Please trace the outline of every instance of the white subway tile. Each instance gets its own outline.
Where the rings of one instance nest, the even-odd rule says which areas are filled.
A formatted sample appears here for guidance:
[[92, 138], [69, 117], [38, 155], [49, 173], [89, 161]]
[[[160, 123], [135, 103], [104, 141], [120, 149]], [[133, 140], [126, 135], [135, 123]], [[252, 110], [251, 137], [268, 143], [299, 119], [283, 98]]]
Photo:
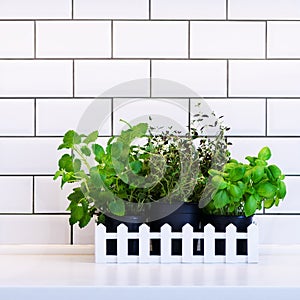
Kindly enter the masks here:
[[266, 209], [266, 213], [300, 213], [300, 203], [297, 197], [300, 183], [300, 177], [296, 176], [295, 177], [291, 177], [287, 176], [284, 181], [286, 185], [287, 189], [287, 194], [283, 201], [281, 201], [278, 207], [274, 206], [270, 209]]
[[37, 99], [36, 111], [37, 135], [42, 136], [55, 136], [64, 135], [66, 131], [72, 129], [82, 133], [87, 134], [95, 130], [99, 130], [100, 135], [111, 135], [111, 99]]
[[290, 245], [300, 244], [300, 235], [297, 233], [300, 226], [300, 216], [278, 216], [262, 215], [258, 215], [254, 217], [259, 227], [259, 244], [273, 244], [277, 245], [284, 244], [292, 244]]
[[61, 185], [60, 178], [55, 181], [53, 180], [53, 176], [36, 176], [34, 180], [35, 180], [34, 198], [35, 200], [35, 208], [34, 213], [65, 213], [68, 206], [70, 202], [67, 198], [72, 191], [76, 184], [65, 184], [61, 190], [60, 183]]
[[271, 164], [276, 164], [282, 171], [285, 174], [297, 175], [300, 174], [300, 160], [294, 158], [298, 157], [300, 149], [300, 138], [269, 138], [232, 138], [228, 139], [234, 144], [229, 148], [233, 158], [246, 162], [245, 157], [249, 155], [250, 156], [256, 156], [261, 148], [265, 146], [269, 146], [272, 152], [272, 156], [269, 162]]
[[[136, 124], [140, 122], [145, 122], [150, 124], [150, 126], [155, 127], [164, 126], [166, 131], [170, 125], [173, 130], [180, 130], [183, 134], [186, 133], [188, 122], [188, 99], [114, 99], [113, 118], [113, 126], [114, 130], [113, 134], [120, 134], [121, 130], [127, 129], [128, 126], [120, 121], [120, 119], [125, 120], [131, 124]], [[149, 121], [149, 116], [151, 116], [152, 121]]]
[[268, 99], [268, 135], [299, 135], [300, 133], [299, 115], [300, 107], [300, 99]]
[[198, 22], [191, 22], [191, 57], [194, 58], [265, 58], [265, 22], [252, 22], [220, 21], [213, 22], [211, 21], [200, 21]]
[[33, 203], [32, 199], [33, 199], [32, 191], [33, 187], [33, 181], [32, 177], [26, 177], [16, 176], [10, 177], [0, 176], [1, 201], [0, 202], [0, 213], [31, 213], [33, 208], [32, 203]]
[[34, 58], [34, 22], [22, 21], [18, 21], [14, 22], [10, 21], [0, 21], [0, 39], [1, 43], [0, 50], [0, 58]]
[[72, 6], [72, 2], [69, 0], [0, 0], [0, 19], [71, 19]]
[[68, 215], [59, 216], [51, 215], [46, 216], [36, 215], [13, 215], [9, 216], [5, 215], [0, 215], [0, 244], [70, 244], [70, 227], [68, 223]]
[[50, 96], [56, 97], [72, 96], [72, 61], [45, 61], [41, 60], [37, 61], [33, 60], [21, 60], [13, 61], [11, 60], [7, 61], [0, 61], [0, 97], [39, 97]]
[[229, 19], [264, 19], [269, 20], [274, 19], [283, 20], [296, 19], [300, 19], [300, 2], [296, 0], [259, 0], [244, 0], [241, 4], [241, 0], [228, 0], [228, 13]]
[[37, 58], [104, 58], [111, 57], [111, 23], [108, 21], [41, 21], [37, 23], [36, 31], [37, 37], [36, 36]]
[[114, 22], [114, 39], [113, 43], [114, 47], [114, 57], [121, 58], [161, 58], [188, 58], [188, 23], [183, 21], [179, 22], [165, 21], [132, 21], [128, 22], [122, 21]]
[[299, 38], [300, 32], [300, 22], [295, 21], [285, 22], [281, 21], [277, 22], [268, 22], [268, 39], [267, 43], [268, 47], [268, 58], [300, 58], [300, 42]]
[[93, 220], [91, 220], [89, 224], [86, 227], [82, 228], [78, 228], [80, 227], [76, 224], [73, 228], [73, 243], [78, 245], [89, 244], [94, 244], [95, 237], [94, 239], [95, 233], [95, 221]]
[[209, 96], [222, 97], [226, 95], [226, 61], [200, 61], [195, 60], [191, 61], [153, 61], [152, 66], [152, 96], [161, 97], [202, 97]]
[[29, 136], [34, 134], [34, 99], [0, 99], [0, 136]]
[[262, 60], [249, 60], [245, 61], [241, 60], [242, 61], [229, 61], [229, 97], [244, 97], [242, 96], [250, 97], [294, 97], [300, 95], [300, 61], [294, 61], [274, 60], [270, 61]]
[[7, 175], [15, 174], [13, 175], [23, 174], [25, 175], [46, 174], [53, 175], [58, 167], [58, 160], [61, 156], [62, 152], [57, 151], [57, 148], [61, 142], [61, 139], [55, 138], [0, 138], [0, 144], [1, 154], [5, 159], [1, 160], [0, 174]]
[[[246, 136], [256, 135], [265, 135], [265, 99], [203, 99], [209, 107], [210, 107], [211, 111], [216, 113], [217, 117], [224, 116], [223, 121], [226, 126], [230, 127], [230, 131], [225, 134], [229, 136], [232, 135], [241, 136], [248, 135]], [[198, 99], [191, 99], [191, 110], [192, 114], [198, 111], [194, 106], [198, 103]], [[255, 118], [255, 122], [253, 121]]]
[[149, 19], [149, 0], [99, 0], [97, 1], [93, 0], [74, 0], [74, 18], [77, 19]]
[[95, 60], [91, 61], [75, 61], [75, 96], [90, 97], [116, 97], [120, 96], [125, 97], [149, 97], [150, 93], [150, 82], [149, 78], [150, 72], [150, 65], [149, 61], [143, 60], [107, 60], [109, 61], [101, 60]]
[[152, 19], [226, 19], [226, 0], [213, 0], [215, 1], [207, 0], [151, 0], [151, 15]]

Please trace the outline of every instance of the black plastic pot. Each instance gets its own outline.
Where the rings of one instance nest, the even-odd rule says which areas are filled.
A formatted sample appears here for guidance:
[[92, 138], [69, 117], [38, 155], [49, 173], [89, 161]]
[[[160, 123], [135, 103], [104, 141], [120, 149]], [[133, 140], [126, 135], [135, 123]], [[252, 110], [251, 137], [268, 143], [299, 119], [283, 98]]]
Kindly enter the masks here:
[[[178, 208], [174, 210], [174, 206], [170, 204], [163, 204], [163, 203], [153, 209], [154, 208], [150, 209], [150, 218], [158, 214], [157, 210], [159, 209], [159, 215], [164, 215], [164, 217], [149, 223], [151, 233], [152, 232], [160, 232], [160, 228], [167, 222], [172, 228], [172, 232], [181, 232], [184, 225], [188, 222], [193, 228], [194, 232], [199, 231], [200, 211], [198, 204], [192, 203], [182, 203]], [[182, 243], [181, 239], [172, 239], [172, 255], [182, 255]], [[160, 241], [155, 239], [152, 242], [152, 248], [151, 255], [160, 255]], [[193, 246], [195, 255], [197, 252], [197, 240], [195, 240]]]
[[[143, 223], [144, 217], [140, 216], [126, 216], [122, 217], [123, 221], [117, 220], [112, 217], [106, 216], [105, 219], [105, 224], [107, 232], [117, 232], [117, 227], [121, 224], [125, 224], [128, 228], [128, 232], [138, 232], [139, 230], [139, 226]], [[138, 239], [129, 239], [128, 242], [128, 255], [138, 255], [139, 253], [139, 243]], [[107, 255], [117, 255], [117, 240], [107, 240]]]
[[[214, 226], [216, 232], [225, 232], [227, 226], [231, 223], [237, 227], [237, 232], [247, 232], [247, 228], [253, 221], [253, 216], [246, 217], [244, 216], [233, 216], [215, 215], [211, 215], [201, 214], [201, 223], [200, 227], [202, 232], [204, 231], [204, 225], [210, 224]], [[237, 242], [237, 255], [247, 255], [248, 251], [247, 250], [247, 239], [238, 239]], [[225, 239], [216, 239], [215, 244], [215, 255], [225, 255]], [[203, 254], [203, 239], [201, 242], [201, 254]]]

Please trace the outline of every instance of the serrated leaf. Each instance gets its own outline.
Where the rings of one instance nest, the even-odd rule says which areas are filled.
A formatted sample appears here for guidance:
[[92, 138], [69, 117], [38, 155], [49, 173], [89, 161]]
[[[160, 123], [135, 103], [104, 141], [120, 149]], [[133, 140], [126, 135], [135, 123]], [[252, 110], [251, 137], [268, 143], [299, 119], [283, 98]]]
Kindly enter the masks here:
[[123, 216], [125, 213], [125, 207], [124, 202], [120, 199], [116, 199], [108, 204], [108, 207], [111, 213], [118, 216]]
[[244, 207], [245, 216], [247, 217], [250, 216], [254, 214], [257, 208], [257, 203], [255, 197], [252, 195], [251, 195], [246, 199]]
[[71, 215], [69, 221], [70, 219], [70, 224], [73, 225], [79, 221], [83, 217], [84, 213], [83, 207], [80, 205], [76, 205], [78, 206], [73, 207], [71, 211]]
[[116, 159], [120, 158], [121, 155], [123, 150], [123, 143], [121, 142], [116, 142], [112, 144], [111, 145], [111, 154], [112, 158]]
[[95, 131], [91, 133], [83, 140], [83, 143], [88, 144], [96, 141], [98, 137], [98, 131]]
[[80, 220], [79, 223], [79, 227], [81, 228], [85, 228], [83, 227], [87, 226], [91, 219], [91, 216], [87, 211]]
[[104, 158], [105, 154], [105, 152], [102, 146], [98, 144], [93, 144], [92, 146], [92, 150], [95, 156], [95, 160], [99, 163], [101, 163], [103, 158]]
[[93, 185], [99, 188], [103, 186], [103, 183], [101, 177], [97, 168], [98, 167], [92, 167], [90, 170], [90, 175], [91, 181]]
[[82, 146], [81, 149], [81, 151], [84, 155], [89, 156], [91, 155], [91, 150], [86, 146]]
[[73, 163], [74, 172], [76, 172], [80, 171], [81, 167], [81, 161], [80, 160], [76, 158]]
[[269, 147], [263, 147], [259, 152], [258, 154], [258, 158], [265, 161], [270, 159], [271, 155], [271, 151]]
[[60, 159], [58, 163], [60, 170], [65, 170], [67, 172], [72, 172], [74, 171], [73, 160], [72, 156], [68, 154], [64, 154]]
[[64, 147], [72, 148], [74, 145], [82, 143], [81, 142], [81, 136], [73, 130], [69, 130], [64, 136], [63, 139], [63, 143]]
[[143, 166], [142, 162], [138, 160], [132, 162], [131, 161], [130, 166], [133, 172], [134, 173], [136, 174], [140, 172]]
[[68, 200], [72, 201], [76, 201], [77, 203], [82, 199], [84, 198], [84, 194], [82, 192], [80, 188], [74, 188], [72, 193], [68, 195], [70, 196], [67, 197]]

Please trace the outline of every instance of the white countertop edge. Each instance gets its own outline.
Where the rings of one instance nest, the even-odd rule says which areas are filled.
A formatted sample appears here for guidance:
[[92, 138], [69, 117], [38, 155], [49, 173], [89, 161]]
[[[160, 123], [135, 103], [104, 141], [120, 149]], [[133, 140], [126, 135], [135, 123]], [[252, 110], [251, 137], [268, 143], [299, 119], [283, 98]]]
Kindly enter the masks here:
[[138, 287], [134, 286], [114, 287], [105, 287], [101, 286], [97, 287], [86, 286], [60, 287], [47, 287], [0, 287], [0, 295], [1, 299], [11, 300], [20, 299], [36, 299], [51, 300], [55, 299], [74, 300], [83, 300], [83, 294], [85, 299], [94, 298], [98, 295], [101, 295], [101, 298], [129, 300], [136, 299], [150, 300], [157, 299], [165, 299], [180, 300], [188, 298], [195, 299], [195, 297], [203, 299], [215, 299], [230, 300], [240, 298], [244, 300], [264, 300], [271, 297], [277, 300], [285, 299], [294, 300], [299, 300], [300, 288], [284, 287], [220, 287], [198, 286], [172, 287], [164, 286]]
[[[94, 245], [51, 245], [53, 244], [45, 245], [23, 245], [0, 245], [0, 255], [94, 255]], [[278, 255], [295, 254], [300, 254], [300, 245], [277, 245], [273, 244], [269, 245], [259, 245], [259, 255], [270, 255], [274, 254]]]

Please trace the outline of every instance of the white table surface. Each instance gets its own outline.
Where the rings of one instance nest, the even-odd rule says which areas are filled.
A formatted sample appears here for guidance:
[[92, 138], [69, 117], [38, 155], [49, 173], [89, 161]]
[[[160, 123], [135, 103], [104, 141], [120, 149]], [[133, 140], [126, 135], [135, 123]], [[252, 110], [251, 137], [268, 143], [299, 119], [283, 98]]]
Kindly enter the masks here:
[[47, 300], [52, 299], [70, 299], [74, 300], [81, 299], [143, 299], [147, 300], [196, 298], [197, 299], [270, 299], [300, 300], [300, 251], [292, 251], [285, 253], [277, 253], [271, 250], [260, 256], [260, 262], [256, 264], [119, 264], [94, 264], [94, 255], [67, 254], [63, 255], [27, 254], [0, 254], [0, 261], [1, 270], [0, 275], [0, 299], [7, 300], [28, 299], [32, 300], [37, 299]]

